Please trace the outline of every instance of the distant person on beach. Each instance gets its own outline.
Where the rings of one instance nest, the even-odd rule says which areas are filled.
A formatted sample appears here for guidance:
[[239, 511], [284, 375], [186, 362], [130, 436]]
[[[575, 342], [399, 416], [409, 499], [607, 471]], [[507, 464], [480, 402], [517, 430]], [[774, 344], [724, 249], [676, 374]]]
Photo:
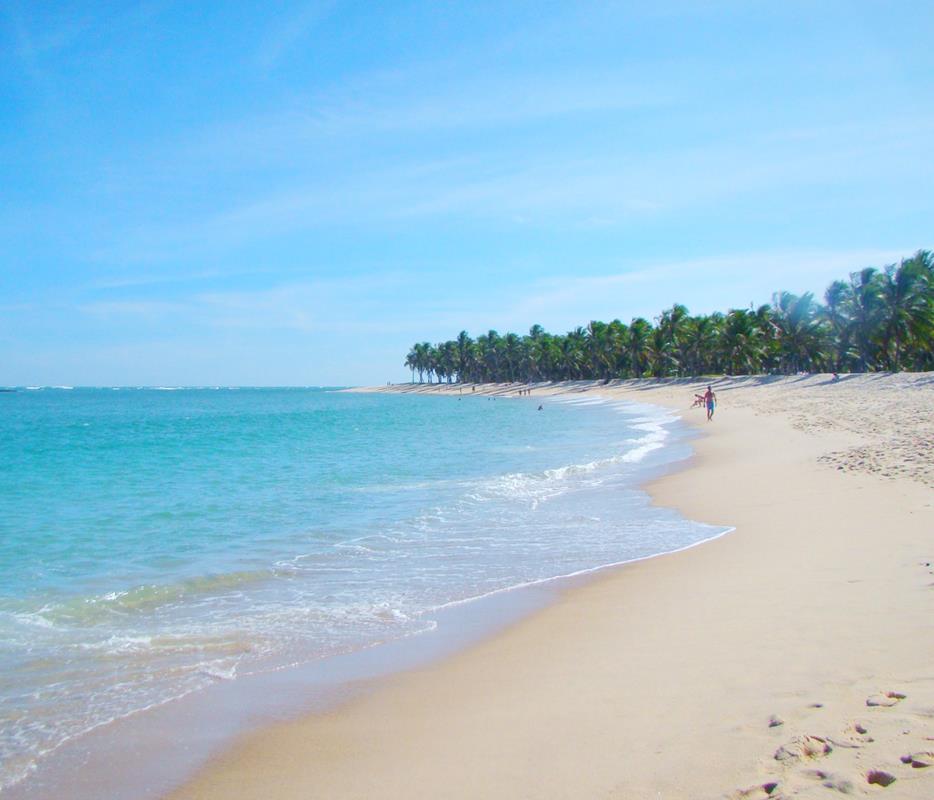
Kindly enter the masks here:
[[694, 400], [691, 408], [701, 407], [705, 406], [705, 394], [694, 393]]
[[711, 386], [708, 385], [707, 390], [703, 396], [707, 412], [707, 420], [711, 421], [713, 417], [716, 403], [716, 395], [712, 390]]

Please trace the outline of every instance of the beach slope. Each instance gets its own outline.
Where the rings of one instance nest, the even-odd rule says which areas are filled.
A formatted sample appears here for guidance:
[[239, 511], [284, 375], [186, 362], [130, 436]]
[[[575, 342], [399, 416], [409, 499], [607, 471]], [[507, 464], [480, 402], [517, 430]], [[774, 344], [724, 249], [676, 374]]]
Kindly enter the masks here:
[[[706, 798], [829, 797], [835, 795], [934, 798], [934, 526], [931, 449], [934, 438], [934, 381], [931, 376], [863, 376], [834, 383], [825, 378], [717, 381], [719, 405], [712, 423], [687, 407], [698, 382], [627, 382], [610, 386], [583, 384], [533, 388], [533, 396], [546, 398], [553, 391], [598, 393], [678, 408], [703, 430], [690, 465], [648, 487], [656, 503], [674, 506], [693, 519], [736, 527], [734, 532], [696, 548], [607, 571], [562, 593], [557, 603], [478, 645], [434, 665], [387, 679], [332, 712], [283, 723], [249, 734], [171, 796], [180, 798]], [[514, 395], [516, 387], [479, 387], [479, 391]], [[422, 387], [422, 391], [460, 391], [449, 387]]]

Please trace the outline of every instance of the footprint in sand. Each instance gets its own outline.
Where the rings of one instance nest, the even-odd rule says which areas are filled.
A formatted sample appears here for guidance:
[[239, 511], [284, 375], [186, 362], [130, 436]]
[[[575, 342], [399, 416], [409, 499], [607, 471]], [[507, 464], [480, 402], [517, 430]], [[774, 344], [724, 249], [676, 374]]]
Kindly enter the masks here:
[[906, 694], [892, 691], [887, 691], [871, 695], [866, 701], [866, 705], [872, 707], [890, 707], [895, 705], [902, 700], [906, 698]]
[[896, 777], [882, 770], [872, 769], [867, 772], [865, 777], [869, 784], [878, 785], [886, 788], [896, 781]]
[[830, 754], [833, 748], [826, 738], [809, 735], [794, 737], [790, 742], [780, 747], [774, 754], [774, 759], [780, 761], [807, 760], [819, 758]]
[[934, 766], [934, 752], [928, 751], [919, 751], [901, 757], [901, 761], [906, 764], [910, 764], [914, 768], [918, 769], [923, 768], [928, 768]]
[[874, 741], [874, 738], [868, 735], [868, 730], [866, 726], [859, 722], [854, 722], [845, 729], [840, 737], [834, 737], [829, 740], [835, 746], [846, 748], [855, 749], [860, 748]]
[[782, 796], [779, 790], [779, 784], [776, 782], [769, 782], [762, 784], [736, 791], [730, 796], [730, 800], [782, 800]]
[[824, 787], [838, 791], [844, 794], [852, 794], [855, 788], [853, 782], [846, 778], [821, 770], [807, 770], [804, 774], [808, 777], [821, 782]]

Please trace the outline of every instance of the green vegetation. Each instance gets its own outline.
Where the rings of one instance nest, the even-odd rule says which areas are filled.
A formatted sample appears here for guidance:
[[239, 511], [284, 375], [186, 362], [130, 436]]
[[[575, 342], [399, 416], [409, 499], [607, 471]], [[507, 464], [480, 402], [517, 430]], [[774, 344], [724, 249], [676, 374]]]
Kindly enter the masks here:
[[473, 339], [464, 331], [454, 340], [432, 345], [426, 342], [414, 345], [404, 363], [420, 381], [500, 382], [564, 380], [769, 373], [793, 374], [802, 371], [921, 371], [934, 369], [934, 253], [920, 250], [912, 257], [882, 269], [868, 268], [851, 274], [848, 281], [836, 281], [827, 288], [822, 306], [810, 292], [799, 296], [785, 291], [774, 294], [772, 305], [693, 316], [679, 303], [662, 312], [653, 324], [639, 317], [629, 323], [593, 321], [564, 335], [549, 334], [536, 324], [525, 337], [510, 332], [503, 336], [492, 330]]

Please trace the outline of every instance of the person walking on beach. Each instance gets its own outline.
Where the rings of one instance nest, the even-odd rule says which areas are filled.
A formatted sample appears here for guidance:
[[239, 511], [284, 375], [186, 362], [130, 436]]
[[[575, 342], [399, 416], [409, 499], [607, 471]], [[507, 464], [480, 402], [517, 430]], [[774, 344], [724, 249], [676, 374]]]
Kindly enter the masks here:
[[707, 420], [711, 421], [714, 413], [716, 400], [716, 395], [712, 390], [711, 386], [708, 384], [707, 390], [703, 396], [707, 412]]

